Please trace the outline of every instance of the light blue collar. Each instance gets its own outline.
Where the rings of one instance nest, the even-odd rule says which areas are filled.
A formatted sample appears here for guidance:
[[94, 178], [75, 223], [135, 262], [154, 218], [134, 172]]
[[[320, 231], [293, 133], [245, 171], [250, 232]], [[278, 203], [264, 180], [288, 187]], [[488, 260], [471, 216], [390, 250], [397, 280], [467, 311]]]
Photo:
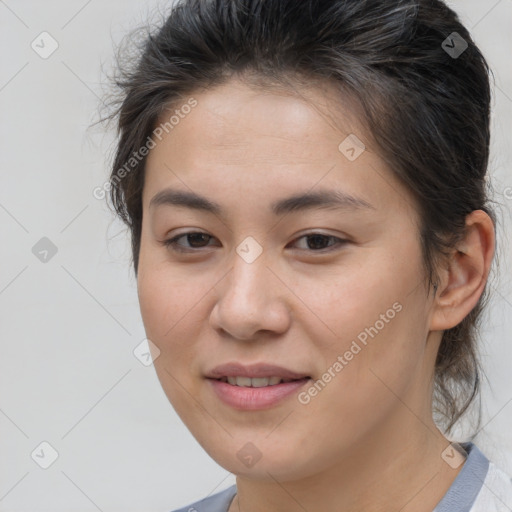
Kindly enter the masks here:
[[489, 461], [481, 451], [472, 443], [459, 443], [468, 455], [466, 460], [461, 470], [447, 492], [435, 508], [433, 512], [469, 512], [476, 499], [476, 498], [482, 487], [488, 471], [489, 465]]
[[[432, 512], [469, 512], [481, 488], [486, 477], [489, 466], [489, 461], [481, 451], [472, 443], [459, 443], [464, 449], [468, 455], [466, 460], [461, 470], [447, 492]], [[197, 502], [173, 512], [227, 512], [231, 502], [235, 496], [237, 491], [236, 484], [235, 484], [218, 493], [203, 499]]]

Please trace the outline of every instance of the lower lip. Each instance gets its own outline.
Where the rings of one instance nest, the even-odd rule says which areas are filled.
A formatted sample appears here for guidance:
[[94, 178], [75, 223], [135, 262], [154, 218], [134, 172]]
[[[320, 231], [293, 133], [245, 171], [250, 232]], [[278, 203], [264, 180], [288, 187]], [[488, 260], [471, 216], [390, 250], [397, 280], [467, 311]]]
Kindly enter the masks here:
[[280, 383], [275, 385], [256, 388], [237, 386], [218, 380], [212, 379], [207, 379], [211, 384], [215, 393], [226, 404], [236, 409], [245, 410], [260, 410], [269, 408], [275, 405], [285, 398], [291, 396], [310, 381], [312, 379], [306, 378], [300, 380]]

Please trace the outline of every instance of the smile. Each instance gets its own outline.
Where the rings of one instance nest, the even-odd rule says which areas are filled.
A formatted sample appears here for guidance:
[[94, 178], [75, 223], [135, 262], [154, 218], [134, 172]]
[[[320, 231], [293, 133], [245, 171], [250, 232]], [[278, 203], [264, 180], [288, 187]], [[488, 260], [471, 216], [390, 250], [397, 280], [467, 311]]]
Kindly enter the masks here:
[[[237, 410], [252, 411], [269, 409], [285, 403], [286, 399], [290, 399], [312, 380], [309, 377], [293, 380], [276, 377], [259, 378], [237, 377], [227, 377], [218, 379], [207, 378], [206, 381], [212, 386], [214, 394], [221, 402]], [[228, 379], [235, 382], [231, 384]]]
[[294, 379], [290, 379], [282, 378], [277, 376], [267, 377], [252, 378], [243, 376], [231, 376], [227, 377], [224, 377], [218, 380], [226, 382], [232, 385], [243, 387], [252, 387], [257, 388], [276, 385], [285, 382], [290, 382]]

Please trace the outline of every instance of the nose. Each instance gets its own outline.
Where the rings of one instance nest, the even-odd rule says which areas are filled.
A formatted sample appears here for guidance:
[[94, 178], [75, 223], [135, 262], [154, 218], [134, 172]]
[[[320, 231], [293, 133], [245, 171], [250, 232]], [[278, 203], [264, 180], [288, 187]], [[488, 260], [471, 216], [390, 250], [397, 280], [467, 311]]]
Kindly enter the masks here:
[[235, 339], [247, 341], [261, 339], [263, 334], [269, 337], [269, 333], [282, 334], [289, 328], [291, 317], [290, 297], [292, 293], [285, 284], [286, 280], [276, 269], [277, 265], [273, 265], [263, 250], [263, 253], [251, 263], [234, 251], [232, 268], [227, 274], [215, 287], [217, 291], [217, 301], [211, 312], [210, 319], [210, 324], [212, 328], [223, 331]]

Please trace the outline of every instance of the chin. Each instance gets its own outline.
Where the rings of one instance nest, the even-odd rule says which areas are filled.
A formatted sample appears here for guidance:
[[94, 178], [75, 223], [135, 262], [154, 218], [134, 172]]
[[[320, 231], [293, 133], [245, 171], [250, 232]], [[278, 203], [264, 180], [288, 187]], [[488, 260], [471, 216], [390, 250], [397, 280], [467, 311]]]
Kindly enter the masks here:
[[253, 443], [244, 437], [244, 441], [238, 441], [231, 438], [225, 444], [212, 446], [210, 437], [210, 443], [200, 443], [205, 451], [221, 466], [228, 471], [238, 476], [249, 479], [262, 481], [275, 482], [275, 480], [282, 482], [296, 480], [310, 476], [319, 470], [305, 454], [298, 441], [295, 448], [289, 444], [290, 440], [283, 439], [278, 448], [264, 439]]

